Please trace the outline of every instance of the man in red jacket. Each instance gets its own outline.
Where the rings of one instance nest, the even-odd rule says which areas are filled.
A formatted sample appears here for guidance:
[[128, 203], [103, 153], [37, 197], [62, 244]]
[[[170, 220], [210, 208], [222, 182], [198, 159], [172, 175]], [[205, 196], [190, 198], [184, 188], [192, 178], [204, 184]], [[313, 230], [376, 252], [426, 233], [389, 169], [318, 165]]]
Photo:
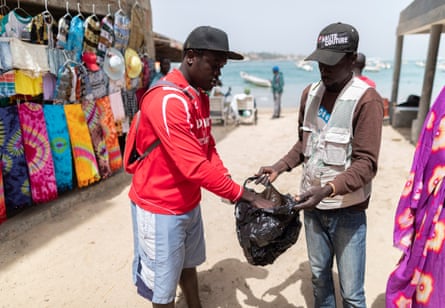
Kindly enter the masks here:
[[206, 93], [215, 86], [227, 59], [243, 59], [242, 55], [229, 50], [227, 34], [223, 31], [209, 26], [202, 26], [192, 30], [184, 44], [183, 60], [179, 68], [172, 71], [162, 78], [163, 85], [149, 92], [141, 101], [141, 116], [136, 143], [138, 152], [143, 153], [150, 145], [159, 140], [160, 142], [142, 162], [134, 174], [129, 194], [135, 213], [136, 228], [134, 228], [136, 250], [135, 255], [136, 265], [135, 282], [139, 294], [147, 298], [153, 303], [153, 307], [174, 307], [177, 284], [180, 285], [189, 307], [201, 307], [199, 296], [196, 267], [205, 261], [205, 247], [200, 206], [202, 187], [222, 197], [234, 202], [242, 198], [257, 207], [268, 208], [273, 206], [271, 202], [259, 197], [233, 181], [216, 151], [214, 138], [211, 134], [211, 124], [208, 97]]

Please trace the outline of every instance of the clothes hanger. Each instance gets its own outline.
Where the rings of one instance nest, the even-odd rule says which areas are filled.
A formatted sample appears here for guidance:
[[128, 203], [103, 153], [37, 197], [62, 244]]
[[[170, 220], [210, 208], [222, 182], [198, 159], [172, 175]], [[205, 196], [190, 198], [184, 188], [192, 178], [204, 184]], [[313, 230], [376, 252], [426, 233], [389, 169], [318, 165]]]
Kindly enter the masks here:
[[122, 9], [121, 5], [121, 1], [119, 0], [118, 1], [118, 9], [115, 14], [115, 15], [120, 14], [125, 15], [125, 13]]
[[[22, 17], [27, 17], [25, 18], [32, 17], [27, 11], [20, 7], [20, 0], [17, 0], [17, 9], [16, 7], [13, 11], [17, 14]], [[20, 11], [23, 14], [19, 14]], [[24, 15], [26, 16], [23, 16]]]
[[95, 12], [95, 5], [93, 2], [92, 7], [92, 13], [89, 17], [89, 18], [94, 20], [95, 21], [99, 22], [99, 19]]
[[65, 58], [65, 62], [63, 63], [62, 67], [64, 67], [68, 64], [73, 64], [73, 66], [77, 66], [82, 64], [78, 62], [71, 59], [67, 54], [65, 49], [63, 49], [62, 52]]
[[49, 0], [45, 0], [45, 10], [40, 14], [43, 16], [45, 23], [50, 24], [52, 23], [54, 19], [52, 14], [49, 12], [47, 3], [48, 1]]
[[70, 2], [66, 1], [66, 12], [64, 16], [62, 17], [64, 18], [68, 17], [71, 18], [72, 16], [70, 12], [69, 11], [69, 3]]
[[4, 16], [8, 14], [10, 12], [10, 8], [7, 5], [6, 0], [3, 0], [1, 5], [0, 6], [0, 14]]
[[73, 17], [69, 11], [69, 3], [70, 2], [66, 1], [66, 12], [62, 17], [60, 20], [64, 19], [65, 20], [69, 23], [72, 19], [72, 17]]
[[111, 6], [109, 2], [107, 5], [107, 7], [108, 11], [106, 16], [111, 16], [112, 15], [111, 12]]
[[81, 12], [80, 8], [80, 4], [81, 3], [77, 2], [77, 6], [78, 14], [77, 13], [76, 17], [79, 17], [84, 20], [85, 19], [83, 14]]

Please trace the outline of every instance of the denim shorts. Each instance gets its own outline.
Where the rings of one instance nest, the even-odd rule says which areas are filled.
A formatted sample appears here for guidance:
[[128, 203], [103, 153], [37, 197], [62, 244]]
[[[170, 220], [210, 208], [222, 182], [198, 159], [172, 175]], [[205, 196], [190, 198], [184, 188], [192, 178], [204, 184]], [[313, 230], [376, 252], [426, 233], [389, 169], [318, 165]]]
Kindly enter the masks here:
[[139, 262], [137, 270], [137, 278], [136, 284], [138, 293], [142, 296], [157, 304], [166, 304], [174, 301], [181, 273], [184, 268], [192, 268], [202, 264], [205, 260], [205, 246], [203, 226], [200, 207], [199, 205], [188, 213], [181, 215], [169, 215], [155, 214], [144, 210], [136, 206], [137, 231], [138, 235], [137, 241], [139, 258]]
[[8, 71], [12, 69], [12, 57], [10, 47], [10, 45], [8, 41], [0, 41], [0, 74], [1, 74]]

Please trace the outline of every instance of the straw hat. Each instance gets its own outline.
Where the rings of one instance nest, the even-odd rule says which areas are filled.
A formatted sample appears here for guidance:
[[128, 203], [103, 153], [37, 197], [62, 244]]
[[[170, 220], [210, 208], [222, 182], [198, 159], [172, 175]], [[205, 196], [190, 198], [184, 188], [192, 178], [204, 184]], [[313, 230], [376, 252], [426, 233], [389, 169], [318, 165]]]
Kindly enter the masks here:
[[114, 48], [108, 48], [105, 55], [103, 69], [110, 79], [114, 80], [118, 80], [122, 78], [124, 74], [125, 70], [125, 63], [124, 58], [119, 50], [118, 50]]
[[131, 48], [127, 48], [125, 52], [125, 59], [126, 71], [129, 78], [135, 78], [139, 76], [142, 70], [142, 62], [139, 56], [135, 50]]

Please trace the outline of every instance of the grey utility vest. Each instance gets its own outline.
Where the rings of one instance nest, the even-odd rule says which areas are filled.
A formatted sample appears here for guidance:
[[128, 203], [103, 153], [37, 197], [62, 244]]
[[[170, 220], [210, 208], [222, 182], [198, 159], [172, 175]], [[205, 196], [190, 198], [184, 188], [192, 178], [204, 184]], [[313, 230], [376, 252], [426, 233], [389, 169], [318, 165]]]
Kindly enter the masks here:
[[[325, 85], [321, 82], [312, 84], [308, 96], [306, 104], [303, 126], [303, 148], [305, 159], [303, 166], [303, 176], [301, 186], [302, 193], [307, 190], [312, 186], [318, 186], [323, 187], [327, 182], [331, 181], [339, 174], [346, 170], [351, 165], [351, 159], [353, 132], [352, 122], [355, 109], [358, 102], [364, 93], [369, 87], [369, 85], [357, 78], [352, 78], [339, 95], [335, 103], [333, 110], [327, 123], [324, 123], [318, 116], [321, 99], [325, 91]], [[341, 196], [339, 195], [323, 199], [317, 207], [320, 209], [333, 209], [347, 207], [363, 202], [368, 198], [371, 192], [371, 182], [356, 191]]]

